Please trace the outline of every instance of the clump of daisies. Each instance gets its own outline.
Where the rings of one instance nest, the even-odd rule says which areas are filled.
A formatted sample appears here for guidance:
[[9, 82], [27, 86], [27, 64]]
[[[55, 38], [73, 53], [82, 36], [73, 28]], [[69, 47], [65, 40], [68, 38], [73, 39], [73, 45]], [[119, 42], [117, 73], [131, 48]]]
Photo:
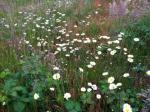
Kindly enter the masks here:
[[[98, 86], [95, 84], [90, 83], [92, 82], [88, 82], [87, 85], [87, 87], [81, 87], [80, 90], [82, 93], [91, 93], [95, 94], [96, 99], [100, 100], [101, 99], [101, 95], [102, 94], [98, 93]], [[96, 91], [96, 95], [95, 93]]]
[[129, 54], [127, 57], [128, 57], [127, 60], [128, 62], [133, 63], [134, 61], [134, 56]]
[[88, 68], [94, 68], [92, 67], [96, 66], [96, 62], [92, 61], [91, 60], [90, 64], [87, 65]]

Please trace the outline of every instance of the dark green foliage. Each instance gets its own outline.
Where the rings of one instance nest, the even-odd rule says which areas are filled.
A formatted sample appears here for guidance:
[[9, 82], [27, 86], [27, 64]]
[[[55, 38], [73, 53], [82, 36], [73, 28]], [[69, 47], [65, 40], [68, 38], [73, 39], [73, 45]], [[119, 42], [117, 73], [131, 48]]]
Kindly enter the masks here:
[[83, 112], [81, 110], [80, 103], [75, 101], [73, 101], [69, 100], [64, 103], [66, 104], [64, 104], [67, 110], [67, 112]]
[[[1, 98], [0, 100], [1, 102], [5, 101], [9, 107], [7, 108], [12, 110], [12, 112], [24, 112], [30, 109], [34, 111], [34, 108], [31, 106], [31, 108], [27, 105], [31, 105], [35, 104], [33, 103], [35, 102], [33, 97], [34, 93], [39, 93], [40, 95], [40, 99], [43, 104], [45, 104], [45, 102], [43, 100], [45, 96], [47, 89], [50, 83], [49, 82], [49, 74], [47, 70], [42, 68], [46, 68], [41, 63], [39, 60], [39, 59], [40, 58], [35, 56], [27, 58], [25, 61], [22, 62], [22, 70], [18, 71], [19, 72], [13, 73], [9, 72], [8, 70], [1, 72], [0, 77], [0, 78], [3, 82], [1, 85], [1, 90], [3, 91], [0, 91]], [[41, 108], [46, 108], [45, 106]]]

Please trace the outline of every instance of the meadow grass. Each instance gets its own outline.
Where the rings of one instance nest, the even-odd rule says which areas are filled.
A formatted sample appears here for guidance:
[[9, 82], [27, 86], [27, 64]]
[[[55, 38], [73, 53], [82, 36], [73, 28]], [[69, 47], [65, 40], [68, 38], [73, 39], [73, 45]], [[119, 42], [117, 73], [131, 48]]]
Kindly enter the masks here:
[[[1, 84], [0, 99], [2, 111], [19, 112], [45, 112], [102, 112], [100, 111], [109, 112], [121, 112], [125, 107], [122, 105], [127, 105], [129, 110], [136, 112], [140, 110], [143, 106], [143, 104], [136, 94], [143, 88], [149, 86], [148, 82], [144, 83], [145, 77], [148, 79], [149, 63], [149, 46], [148, 46], [150, 34], [149, 35], [150, 29], [149, 15], [132, 22], [129, 18], [116, 19], [104, 18], [103, 15], [106, 16], [105, 8], [100, 6], [96, 8], [90, 6], [78, 8], [78, 2], [75, 4], [64, 8], [63, 6], [54, 8], [53, 3], [49, 5], [45, 5], [37, 10], [29, 11], [17, 11], [9, 16], [2, 16], [1, 21], [1, 31], [0, 46], [1, 56], [0, 65], [1, 71], [0, 76]], [[17, 1], [18, 7], [29, 2], [27, 1]], [[142, 80], [144, 82], [138, 82]]]

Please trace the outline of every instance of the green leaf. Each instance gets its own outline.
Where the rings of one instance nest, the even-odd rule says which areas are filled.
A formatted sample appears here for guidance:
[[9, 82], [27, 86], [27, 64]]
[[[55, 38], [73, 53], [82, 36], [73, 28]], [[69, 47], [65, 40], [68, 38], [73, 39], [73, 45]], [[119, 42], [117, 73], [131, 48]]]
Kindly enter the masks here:
[[69, 112], [81, 112], [80, 102], [79, 104], [79, 102], [68, 100], [70, 101], [67, 101], [65, 102], [65, 106], [68, 111]]
[[73, 101], [66, 101], [65, 104], [66, 109], [68, 110], [72, 110], [74, 108], [73, 103]]
[[0, 93], [0, 102], [2, 102], [6, 100], [7, 98], [8, 97], [4, 96]]
[[70, 110], [72, 111], [68, 111], [71, 112], [79, 112], [75, 110]]
[[75, 105], [75, 110], [79, 112], [81, 111], [80, 103], [76, 102]]
[[22, 102], [17, 101], [19, 102], [14, 102], [13, 106], [15, 111], [16, 112], [23, 112], [24, 108], [25, 108], [25, 104]]
[[20, 91], [24, 93], [27, 93], [26, 88], [22, 86], [16, 86], [18, 87], [14, 87], [13, 90], [16, 91]]
[[18, 95], [16, 91], [12, 91], [12, 93], [10, 95], [14, 97], [17, 97]]
[[21, 98], [21, 101], [26, 102], [30, 102], [31, 100], [31, 98]]
[[115, 99], [115, 97], [108, 97], [107, 100], [108, 105], [109, 104], [113, 103], [113, 102]]
[[5, 72], [1, 72], [0, 75], [0, 76], [1, 79], [5, 78], [8, 74]]
[[81, 99], [84, 104], [93, 104], [94, 102], [92, 100], [92, 94], [90, 93], [84, 93], [86, 94], [82, 94]]

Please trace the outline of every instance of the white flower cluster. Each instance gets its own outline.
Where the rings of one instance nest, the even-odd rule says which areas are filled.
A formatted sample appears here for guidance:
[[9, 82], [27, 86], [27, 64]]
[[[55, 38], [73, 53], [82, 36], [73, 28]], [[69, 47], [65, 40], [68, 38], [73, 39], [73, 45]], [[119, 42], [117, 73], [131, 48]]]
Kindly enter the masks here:
[[96, 66], [96, 62], [92, 61], [91, 60], [90, 64], [87, 65], [88, 68], [94, 68], [92, 67]]
[[132, 55], [128, 55], [128, 60], [127, 58], [128, 62], [133, 63], [134, 62], [134, 58], [133, 60], [134, 56]]
[[118, 89], [116, 88], [122, 86], [122, 82], [121, 84], [120, 82], [116, 84], [114, 83], [115, 79], [114, 77], [109, 77], [108, 80], [109, 86], [110, 91], [111, 90]]
[[[87, 88], [83, 87], [82, 86], [80, 90], [82, 91], [80, 92], [92, 92], [92, 89], [94, 91], [98, 90], [98, 88], [96, 84], [93, 84], [90, 82], [89, 81], [87, 85], [89, 86]], [[96, 98], [99, 99], [101, 99], [101, 95], [100, 94], [96, 94]]]

